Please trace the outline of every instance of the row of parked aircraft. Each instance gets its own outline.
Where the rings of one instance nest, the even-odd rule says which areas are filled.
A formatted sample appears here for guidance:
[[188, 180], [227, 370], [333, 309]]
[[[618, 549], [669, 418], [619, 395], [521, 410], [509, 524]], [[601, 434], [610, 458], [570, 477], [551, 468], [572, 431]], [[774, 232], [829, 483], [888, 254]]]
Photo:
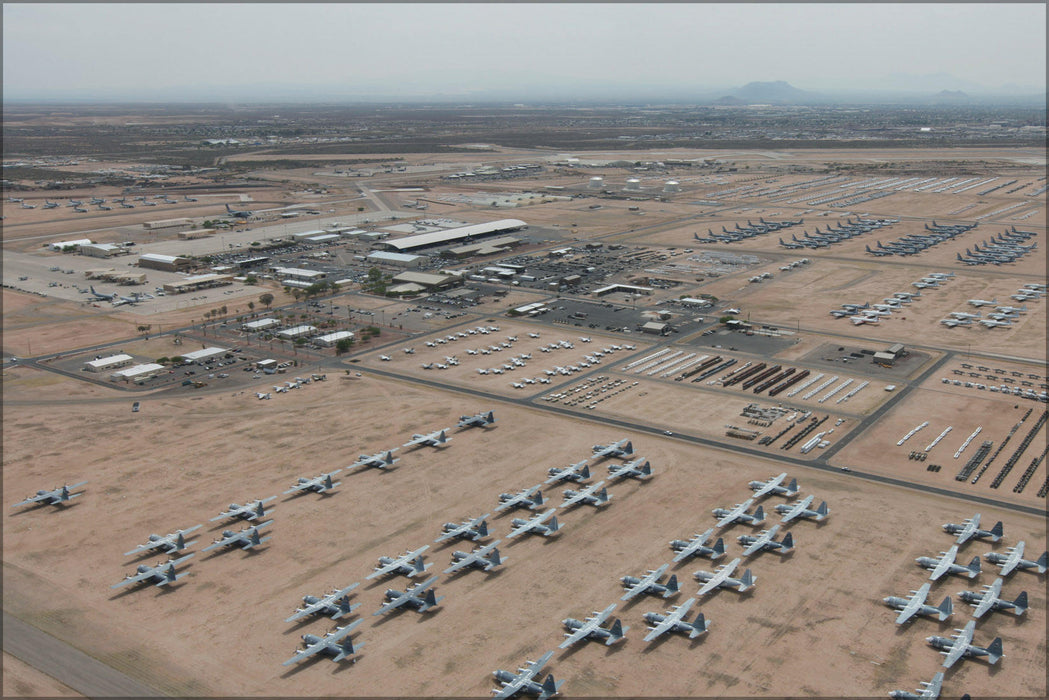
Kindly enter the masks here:
[[809, 249], [825, 248], [835, 243], [842, 242], [863, 234], [868, 233], [899, 222], [898, 220], [888, 219], [859, 219], [855, 221], [847, 220], [844, 225], [839, 222], [835, 227], [827, 226], [826, 231], [821, 232], [817, 226], [814, 234], [809, 234], [806, 229], [800, 239], [792, 233], [790, 243], [780, 238], [779, 242], [782, 247], [792, 249], [811, 248]]
[[880, 241], [876, 241], [876, 246], [873, 250], [869, 245], [865, 247], [866, 252], [877, 257], [894, 255], [905, 256], [917, 254], [931, 247], [974, 229], [979, 223], [967, 224], [943, 225], [933, 222], [932, 226], [925, 224], [925, 234], [908, 234], [884, 246]]
[[1029, 245], [1022, 245], [1025, 241], [1036, 234], [1032, 232], [1020, 231], [1012, 227], [1011, 231], [1006, 231], [982, 242], [983, 248], [978, 244], [974, 245], [972, 249], [966, 248], [966, 257], [956, 254], [957, 260], [967, 265], [984, 265], [989, 264], [998, 265], [1012, 263], [1038, 248], [1036, 242]]
[[774, 232], [793, 226], [801, 225], [803, 220], [766, 221], [759, 217], [759, 223], [755, 224], [748, 220], [745, 227], [737, 223], [732, 231], [722, 226], [722, 233], [716, 233], [708, 229], [708, 237], [700, 237], [698, 233], [694, 233], [694, 238], [697, 242], [714, 244], [739, 242], [749, 238]]

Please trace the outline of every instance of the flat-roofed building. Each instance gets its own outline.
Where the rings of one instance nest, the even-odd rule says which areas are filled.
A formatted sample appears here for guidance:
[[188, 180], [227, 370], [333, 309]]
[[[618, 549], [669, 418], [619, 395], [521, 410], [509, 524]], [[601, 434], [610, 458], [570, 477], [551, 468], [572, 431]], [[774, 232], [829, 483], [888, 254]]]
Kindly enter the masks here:
[[378, 251], [370, 254], [366, 258], [368, 262], [406, 268], [417, 268], [428, 259], [426, 256], [398, 253], [383, 251]]
[[523, 221], [515, 219], [505, 219], [491, 222], [460, 227], [442, 231], [420, 234], [394, 240], [388, 240], [381, 242], [380, 246], [384, 249], [398, 252], [456, 243], [463, 243], [487, 236], [515, 231], [526, 228], [527, 224]]
[[165, 230], [190, 229], [193, 225], [193, 221], [188, 218], [178, 218], [178, 219], [151, 221], [144, 222], [143, 226], [147, 230]]
[[641, 331], [645, 333], [660, 335], [666, 334], [669, 328], [667, 323], [651, 322], [647, 322], [641, 326]]
[[308, 336], [316, 332], [318, 329], [311, 325], [300, 325], [277, 332], [277, 335], [282, 338], [292, 340]]
[[653, 292], [653, 288], [619, 284], [613, 284], [593, 291], [593, 295], [598, 297], [613, 293], [640, 294], [649, 295]]
[[177, 236], [179, 240], [189, 240], [202, 238], [211, 236], [215, 233], [215, 229], [208, 228], [206, 229], [193, 229], [186, 231], [182, 231], [178, 232]]
[[164, 293], [176, 294], [189, 292], [219, 286], [229, 285], [233, 283], [233, 276], [229, 275], [209, 274], [187, 277], [176, 282], [163, 284]]
[[102, 372], [127, 366], [133, 361], [133, 356], [126, 354], [117, 354], [106, 357], [97, 358], [91, 361], [85, 362], [85, 370], [93, 372]]
[[93, 243], [89, 244], [83, 244], [79, 246], [78, 250], [80, 254], [92, 257], [107, 258], [116, 255], [127, 254], [127, 249], [122, 246], [110, 243]]
[[198, 363], [203, 364], [210, 360], [220, 357], [229, 352], [229, 349], [217, 347], [211, 347], [182, 354], [181, 356], [184, 364], [189, 364]]
[[314, 282], [326, 277], [326, 273], [322, 271], [298, 268], [273, 267], [271, 270], [274, 274], [282, 278], [302, 280], [303, 281]]
[[73, 251], [78, 250], [80, 246], [93, 244], [90, 239], [79, 239], [75, 240], [53, 242], [47, 245], [52, 250], [62, 252]]
[[173, 272], [187, 270], [193, 266], [193, 262], [190, 258], [150, 253], [140, 256], [137, 265], [141, 267]]
[[462, 284], [463, 280], [461, 276], [453, 275], [410, 271], [406, 271], [394, 276], [392, 281], [395, 283], [412, 283], [417, 284], [428, 290], [451, 288]]
[[489, 239], [479, 243], [450, 248], [447, 252], [453, 256], [462, 258], [464, 257], [488, 255], [504, 252], [508, 249], [521, 245], [522, 241], [518, 238], [510, 236], [501, 237]]
[[242, 324], [241, 329], [250, 332], [256, 332], [271, 329], [279, 328], [281, 324], [280, 320], [270, 317], [248, 322]]
[[338, 331], [336, 332], [312, 338], [312, 342], [321, 347], [334, 347], [340, 340], [347, 339], [351, 340], [355, 337], [353, 332], [347, 331]]
[[136, 365], [113, 373], [109, 376], [111, 381], [128, 380], [141, 381], [152, 377], [166, 370], [164, 366], [156, 363], [149, 363]]

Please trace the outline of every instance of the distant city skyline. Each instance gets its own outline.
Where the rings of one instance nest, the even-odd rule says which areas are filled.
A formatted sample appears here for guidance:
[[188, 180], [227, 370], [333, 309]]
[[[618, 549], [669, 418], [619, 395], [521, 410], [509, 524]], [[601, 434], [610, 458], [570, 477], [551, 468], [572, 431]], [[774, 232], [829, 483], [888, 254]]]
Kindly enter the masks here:
[[223, 99], [264, 102], [279, 97], [324, 100], [502, 97], [523, 100], [547, 96], [616, 97], [627, 101], [632, 94], [678, 96], [729, 89], [757, 81], [783, 81], [806, 91], [867, 90], [1036, 94], [1046, 91], [1046, 6], [1042, 3], [975, 4], [517, 4], [8, 4], [3, 5], [4, 100], [63, 99], [182, 101]]

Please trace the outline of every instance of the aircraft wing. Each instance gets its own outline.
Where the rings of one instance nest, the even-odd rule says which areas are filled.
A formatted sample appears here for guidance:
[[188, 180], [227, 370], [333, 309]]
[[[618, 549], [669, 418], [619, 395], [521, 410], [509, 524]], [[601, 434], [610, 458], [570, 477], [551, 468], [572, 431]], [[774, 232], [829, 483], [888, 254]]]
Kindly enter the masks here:
[[955, 640], [950, 650], [946, 654], [943, 666], [948, 668], [964, 655], [971, 645], [971, 642], [975, 625], [975, 620], [971, 620], [962, 631], [960, 635], [956, 636]]
[[132, 577], [126, 578], [122, 581], [116, 584], [111, 586], [111, 588], [118, 588], [127, 585], [151, 579], [160, 568], [159, 566], [144, 572], [138, 573]]
[[542, 523], [550, 517], [556, 510], [556, 508], [552, 508], [532, 518], [506, 535], [507, 540], [528, 531], [533, 527]]
[[811, 495], [793, 505], [789, 511], [782, 516], [781, 523], [784, 524], [801, 515], [806, 510], [813, 500], [813, 496]]
[[564, 649], [587, 637], [593, 630], [600, 626], [600, 622], [595, 618], [588, 618], [581, 627], [577, 629], [570, 634], [566, 635], [566, 639], [559, 645], [559, 649]]
[[628, 590], [620, 599], [625, 601], [630, 599], [647, 589], [650, 584], [659, 579], [668, 568], [670, 564], [664, 564], [656, 570], [650, 572]]
[[605, 482], [598, 482], [600, 483], [579, 491], [575, 495], [570, 498], [566, 499], [561, 503], [560, 507], [564, 508], [573, 505], [582, 501], [593, 493], [594, 490]]
[[505, 683], [503, 688], [494, 696], [497, 699], [510, 697], [537, 675], [553, 655], [554, 651], [549, 651], [537, 660], [527, 662], [524, 668], [520, 669], [514, 680]]
[[349, 634], [362, 620], [359, 620], [354, 623], [345, 627], [339, 628], [325, 636], [316, 642], [299, 651], [292, 657], [282, 664], [286, 666], [319, 653], [332, 646], [337, 644], [343, 638]]
[[741, 560], [741, 558], [737, 558], [730, 562], [722, 566], [700, 589], [697, 595], [701, 596], [719, 587], [721, 583], [731, 576]]
[[917, 613], [924, 604], [932, 584], [927, 582], [920, 587], [910, 598], [895, 620], [896, 624], [903, 624]]
[[744, 558], [761, 550], [766, 544], [774, 539], [782, 524], [776, 524], [771, 528], [759, 534], [756, 540], [743, 551]]
[[377, 569], [364, 578], [368, 580], [384, 575], [412, 562], [417, 557], [429, 547], [429, 545], [426, 545], [414, 551], [402, 555], [391, 562]]
[[949, 550], [942, 555], [930, 577], [931, 580], [936, 580], [944, 574], [949, 571], [955, 560], [958, 548], [958, 545], [953, 545]]
[[707, 542], [712, 535], [714, 528], [710, 528], [705, 532], [693, 537], [690, 541], [688, 546], [676, 555], [672, 561], [675, 563], [682, 561], [693, 555], [696, 550]]
[[1024, 542], [1020, 541], [1016, 546], [1008, 550], [1007, 559], [1002, 565], [999, 575], [1003, 577], [1006, 576], [1014, 570], [1022, 559], [1024, 548]]
[[172, 542], [171, 538], [158, 539], [160, 540], [150, 541], [139, 546], [129, 551], [124, 553], [124, 556], [128, 556], [143, 552], [152, 550], [163, 546], [168, 545]]
[[323, 599], [302, 608], [297, 609], [295, 614], [286, 619], [285, 622], [293, 622], [313, 614], [327, 607], [330, 602], [328, 598]]
[[787, 474], [786, 471], [770, 479], [761, 486], [754, 494], [753, 498], [759, 498], [771, 492], [786, 478]]
[[999, 600], [999, 595], [1001, 591], [1003, 579], [998, 577], [992, 585], [986, 586], [984, 591], [981, 593], [981, 597], [972, 614], [973, 618], [978, 618], [993, 608], [995, 603]]
[[649, 634], [644, 637], [643, 641], [651, 641], [673, 628], [675, 624], [681, 621], [686, 615], [697, 599], [691, 598], [684, 603], [676, 607], [670, 614], [666, 615], [662, 621], [650, 629]]

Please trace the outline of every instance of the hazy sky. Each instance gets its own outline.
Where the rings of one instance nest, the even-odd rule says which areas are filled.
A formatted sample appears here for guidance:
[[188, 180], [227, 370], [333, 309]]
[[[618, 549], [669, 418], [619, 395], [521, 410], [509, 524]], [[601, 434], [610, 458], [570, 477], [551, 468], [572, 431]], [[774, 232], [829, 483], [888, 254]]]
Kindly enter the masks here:
[[803, 89], [889, 87], [889, 76], [947, 74], [958, 80], [937, 89], [996, 87], [1011, 84], [1044, 91], [1046, 78], [1046, 6], [1041, 2], [1009, 4], [626, 4], [397, 4], [3, 4], [3, 86], [5, 99], [176, 94], [188, 99], [221, 88], [301, 85], [335, 98], [367, 93], [408, 96], [439, 93], [468, 95], [484, 89], [608, 84], [614, 86], [732, 87], [755, 81], [783, 80]]

